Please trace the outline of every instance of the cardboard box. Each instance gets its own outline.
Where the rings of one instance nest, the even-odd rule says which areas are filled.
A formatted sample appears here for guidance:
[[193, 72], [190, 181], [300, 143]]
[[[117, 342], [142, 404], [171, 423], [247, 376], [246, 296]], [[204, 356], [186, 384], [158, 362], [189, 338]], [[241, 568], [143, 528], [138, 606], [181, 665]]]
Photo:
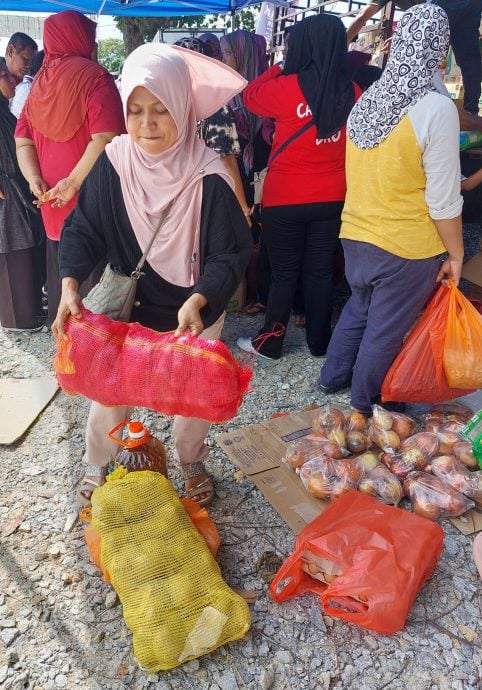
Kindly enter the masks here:
[[462, 277], [472, 283], [477, 287], [482, 288], [482, 251], [480, 251], [468, 261], [464, 265], [462, 271]]
[[[236, 429], [231, 432], [217, 435], [215, 440], [232, 462], [237, 467], [253, 482], [289, 527], [297, 534], [326, 508], [329, 503], [318, 499], [307, 492], [297, 474], [282, 461], [288, 444], [311, 433], [311, 423], [316, 410], [292, 413], [262, 423]], [[461, 517], [450, 520], [463, 534], [470, 534], [482, 530], [482, 514], [472, 510]]]
[[297, 534], [311, 521], [326, 508], [327, 503], [316, 498], [308, 493], [296, 473], [282, 462], [288, 443], [311, 433], [311, 424], [315, 411], [306, 411], [268, 420], [260, 424], [239, 428], [231, 432], [216, 436], [217, 443], [233, 463], [247, 476], [251, 479], [291, 529]]
[[228, 302], [226, 309], [227, 312], [234, 312], [239, 311], [245, 306], [246, 298], [246, 278], [243, 277], [241, 282], [236, 291], [232, 297]]

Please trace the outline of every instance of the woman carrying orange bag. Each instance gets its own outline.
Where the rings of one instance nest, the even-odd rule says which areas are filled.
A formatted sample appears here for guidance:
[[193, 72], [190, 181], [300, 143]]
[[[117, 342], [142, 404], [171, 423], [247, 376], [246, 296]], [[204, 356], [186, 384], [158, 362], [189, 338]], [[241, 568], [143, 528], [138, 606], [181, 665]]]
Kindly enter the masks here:
[[[450, 40], [448, 20], [444, 10], [435, 5], [419, 4], [405, 12], [398, 23], [393, 38], [391, 51], [384, 74], [361, 97], [352, 110], [347, 123], [347, 195], [342, 217], [341, 237], [345, 255], [346, 274], [352, 293], [341, 315], [329, 345], [320, 383], [323, 392], [332, 393], [351, 384], [351, 401], [354, 408], [367, 413], [378, 398], [385, 375], [401, 348], [404, 338], [432, 293], [437, 281], [448, 277], [457, 284], [460, 278], [463, 256], [459, 162], [459, 127], [457, 111], [453, 103], [434, 89], [433, 78], [445, 58]], [[440, 257], [446, 250], [449, 256], [442, 264]]]

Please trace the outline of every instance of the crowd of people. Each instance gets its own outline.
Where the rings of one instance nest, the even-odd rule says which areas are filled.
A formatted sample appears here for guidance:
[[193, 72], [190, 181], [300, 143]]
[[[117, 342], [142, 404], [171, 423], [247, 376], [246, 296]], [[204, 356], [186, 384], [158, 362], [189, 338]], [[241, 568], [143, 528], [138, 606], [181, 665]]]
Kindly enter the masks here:
[[[439, 5], [423, 3], [407, 9], [396, 26], [385, 70], [368, 65], [366, 54], [348, 53], [346, 28], [338, 17], [324, 13], [298, 21], [286, 31], [284, 60], [268, 69], [265, 38], [244, 30], [182, 38], [176, 45], [148, 44], [137, 49], [125, 60], [119, 92], [112, 76], [97, 61], [94, 22], [75, 11], [64, 11], [45, 19], [43, 56], [25, 33], [12, 36], [0, 68], [0, 323], [5, 330], [36, 331], [45, 321], [60, 338], [68, 315], [81, 319], [81, 301], [99, 278], [106, 264], [129, 276], [156, 232], [139, 286], [132, 319], [158, 331], [188, 332], [204, 338], [221, 338], [225, 307], [244, 275], [248, 278], [248, 313], [264, 312], [264, 323], [257, 334], [240, 334], [237, 346], [253, 355], [275, 360], [282, 356], [284, 335], [293, 311], [306, 329], [306, 342], [312, 357], [326, 357], [321, 370], [320, 389], [327, 395], [351, 385], [352, 407], [366, 414], [378, 399], [383, 378], [407, 334], [439, 280], [460, 281], [463, 257], [462, 210], [459, 151], [459, 117], [452, 101], [437, 91], [436, 82], [451, 40], [451, 14]], [[173, 426], [174, 443], [189, 495], [204, 506], [214, 498], [214, 485], [205, 468], [207, 422], [176, 416]], [[105, 408], [93, 402], [86, 433], [85, 474], [77, 499], [88, 506], [93, 489], [102, 483], [115, 445], [107, 432], [131, 413], [124, 407]], [[344, 273], [350, 289], [349, 298], [332, 333], [333, 288], [336, 276]], [[469, 90], [467, 109], [477, 119], [473, 104], [480, 97], [480, 77], [478, 93]], [[263, 181], [261, 203], [255, 204], [255, 187]], [[42, 293], [48, 296], [47, 318], [42, 317]]]

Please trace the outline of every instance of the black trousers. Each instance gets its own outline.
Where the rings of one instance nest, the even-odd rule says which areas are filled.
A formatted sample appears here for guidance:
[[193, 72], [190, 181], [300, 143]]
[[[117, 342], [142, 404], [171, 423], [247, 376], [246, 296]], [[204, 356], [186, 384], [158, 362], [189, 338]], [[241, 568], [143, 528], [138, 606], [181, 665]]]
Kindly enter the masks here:
[[41, 290], [43, 283], [42, 256], [43, 246], [14, 251], [4, 254], [0, 254], [0, 325], [6, 328], [33, 329], [41, 325], [40, 320], [42, 313]]
[[284, 335], [270, 336], [272, 332], [281, 330], [280, 325], [286, 330], [300, 274], [303, 288], [306, 319], [306, 340], [312, 354], [319, 356], [325, 353], [331, 336], [332, 297], [333, 285], [333, 260], [338, 241], [343, 201], [268, 207], [264, 207], [262, 212], [263, 234], [267, 248], [272, 272], [271, 286], [264, 326], [252, 344], [263, 354], [275, 358], [281, 357]]
[[482, 0], [470, 0], [466, 7], [462, 9], [454, 9], [450, 7], [451, 3], [444, 0], [437, 0], [437, 4], [443, 8], [448, 15], [450, 30], [450, 39], [457, 64], [460, 68], [462, 75], [464, 87], [464, 109], [477, 115], [479, 106], [479, 100], [481, 92], [481, 56], [479, 44], [479, 27], [481, 19]]

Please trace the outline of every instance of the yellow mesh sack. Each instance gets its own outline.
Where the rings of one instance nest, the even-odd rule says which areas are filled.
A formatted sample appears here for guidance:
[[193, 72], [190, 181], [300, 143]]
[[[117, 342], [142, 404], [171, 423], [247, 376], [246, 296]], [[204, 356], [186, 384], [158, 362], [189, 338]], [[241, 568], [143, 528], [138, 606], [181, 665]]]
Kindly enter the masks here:
[[204, 540], [193, 525], [179, 498], [166, 478], [156, 472], [142, 471], [130, 473], [97, 489], [92, 496], [92, 525], [101, 534], [101, 557], [122, 604], [125, 621], [133, 634], [134, 653], [139, 662], [150, 672], [171, 669], [184, 662], [210, 652], [228, 642], [243, 637], [250, 627], [250, 614], [246, 602], [224, 582], [219, 568]]

